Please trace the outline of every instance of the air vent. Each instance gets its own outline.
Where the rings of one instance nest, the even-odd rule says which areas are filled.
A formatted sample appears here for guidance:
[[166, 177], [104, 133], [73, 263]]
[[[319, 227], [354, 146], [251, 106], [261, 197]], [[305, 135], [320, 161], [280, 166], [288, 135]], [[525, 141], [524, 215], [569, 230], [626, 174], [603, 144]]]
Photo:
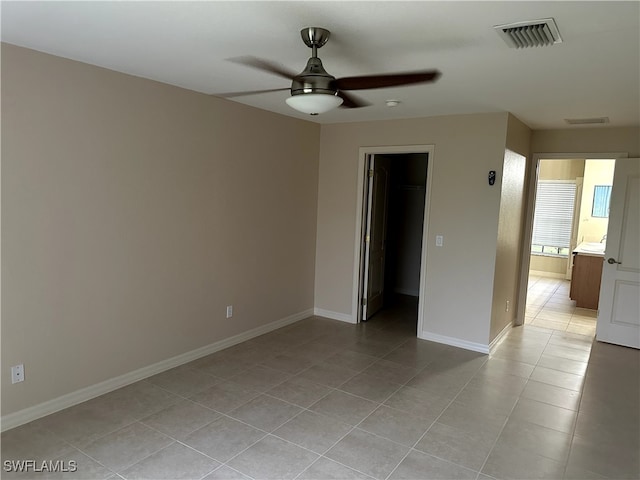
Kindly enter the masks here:
[[585, 118], [565, 119], [565, 122], [570, 125], [579, 125], [600, 124], [605, 124], [609, 123], [609, 117], [595, 117], [593, 118]]
[[557, 26], [553, 18], [539, 20], [518, 22], [504, 25], [494, 26], [494, 28], [507, 44], [512, 48], [522, 48], [538, 46], [548, 46], [562, 42]]

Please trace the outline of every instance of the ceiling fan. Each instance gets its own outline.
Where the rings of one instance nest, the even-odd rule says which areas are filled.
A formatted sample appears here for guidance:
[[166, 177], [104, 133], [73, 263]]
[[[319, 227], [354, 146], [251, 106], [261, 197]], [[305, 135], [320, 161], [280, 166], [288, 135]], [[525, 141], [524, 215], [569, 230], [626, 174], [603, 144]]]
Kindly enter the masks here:
[[[308, 27], [301, 30], [301, 35], [304, 42], [312, 51], [312, 55], [303, 71], [297, 74], [269, 61], [250, 56], [234, 58], [229, 60], [283, 77], [292, 81], [290, 91], [292, 96], [285, 100], [289, 106], [301, 112], [313, 115], [317, 115], [328, 111], [339, 106], [346, 108], [360, 108], [370, 104], [346, 91], [392, 87], [423, 83], [433, 82], [440, 77], [440, 72], [436, 70], [430, 70], [389, 74], [337, 78], [327, 73], [317, 55], [317, 50], [326, 44], [330, 36], [330, 30], [318, 27]], [[284, 88], [222, 94], [225, 97], [230, 97], [277, 91], [289, 90]]]

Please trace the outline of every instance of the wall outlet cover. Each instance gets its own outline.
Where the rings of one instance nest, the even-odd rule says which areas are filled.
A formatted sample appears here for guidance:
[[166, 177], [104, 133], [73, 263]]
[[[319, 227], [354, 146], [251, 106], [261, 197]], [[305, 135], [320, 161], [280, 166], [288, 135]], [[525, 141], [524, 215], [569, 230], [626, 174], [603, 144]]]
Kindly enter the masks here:
[[12, 384], [18, 383], [24, 381], [24, 366], [23, 364], [19, 364], [11, 367], [12, 380]]

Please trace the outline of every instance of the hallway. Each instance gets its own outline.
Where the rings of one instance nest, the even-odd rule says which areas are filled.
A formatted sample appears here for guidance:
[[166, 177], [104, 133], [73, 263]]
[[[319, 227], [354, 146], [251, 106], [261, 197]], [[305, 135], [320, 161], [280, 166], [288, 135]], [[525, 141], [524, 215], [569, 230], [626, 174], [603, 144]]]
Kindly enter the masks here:
[[525, 324], [557, 331], [564, 331], [594, 337], [596, 325], [597, 311], [576, 307], [574, 302], [569, 297], [570, 282], [567, 280], [550, 278], [538, 276], [530, 276], [527, 294], [527, 301], [525, 319]]

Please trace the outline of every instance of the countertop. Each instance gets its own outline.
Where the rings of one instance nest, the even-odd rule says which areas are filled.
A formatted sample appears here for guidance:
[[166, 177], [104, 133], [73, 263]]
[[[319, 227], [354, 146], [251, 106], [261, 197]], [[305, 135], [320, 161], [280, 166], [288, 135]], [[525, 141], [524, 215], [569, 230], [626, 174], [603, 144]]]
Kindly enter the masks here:
[[572, 253], [575, 254], [586, 255], [600, 257], [604, 257], [605, 249], [605, 243], [586, 242], [582, 242], [574, 249]]

